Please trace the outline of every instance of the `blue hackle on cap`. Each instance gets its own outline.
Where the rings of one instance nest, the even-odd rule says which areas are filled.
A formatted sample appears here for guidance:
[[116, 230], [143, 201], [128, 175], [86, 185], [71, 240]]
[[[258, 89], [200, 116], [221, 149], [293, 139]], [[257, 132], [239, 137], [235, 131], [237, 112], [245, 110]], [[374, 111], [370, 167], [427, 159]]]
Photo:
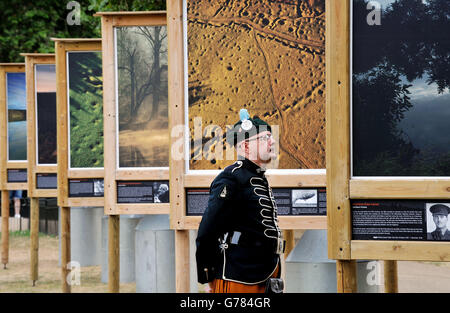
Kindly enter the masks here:
[[248, 113], [247, 109], [241, 109], [239, 113], [240, 119], [243, 123], [243, 121], [249, 119], [250, 117], [249, 113]]

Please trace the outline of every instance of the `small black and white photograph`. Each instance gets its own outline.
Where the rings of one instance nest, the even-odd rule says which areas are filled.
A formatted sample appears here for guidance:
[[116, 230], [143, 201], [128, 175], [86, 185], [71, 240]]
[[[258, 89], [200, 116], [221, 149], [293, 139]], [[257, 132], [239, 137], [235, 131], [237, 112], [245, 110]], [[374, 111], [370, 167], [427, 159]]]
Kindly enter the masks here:
[[450, 203], [426, 203], [427, 223], [427, 240], [440, 241], [450, 241], [450, 233], [448, 220], [448, 216], [450, 212]]
[[94, 182], [94, 195], [97, 196], [103, 196], [104, 194], [104, 180], [102, 179], [95, 179]]
[[153, 186], [154, 194], [154, 203], [169, 203], [169, 186], [168, 182], [154, 182]]
[[292, 190], [292, 207], [317, 207], [318, 204], [317, 199], [317, 190], [315, 189], [296, 189]]

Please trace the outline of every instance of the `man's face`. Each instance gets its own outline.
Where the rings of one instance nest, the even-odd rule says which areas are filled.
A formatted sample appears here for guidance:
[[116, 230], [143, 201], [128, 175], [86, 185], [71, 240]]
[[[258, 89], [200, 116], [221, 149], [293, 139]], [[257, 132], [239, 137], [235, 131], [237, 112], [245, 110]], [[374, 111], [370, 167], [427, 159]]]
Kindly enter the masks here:
[[276, 158], [275, 147], [275, 140], [272, 135], [270, 131], [263, 131], [245, 141], [248, 143], [249, 158], [252, 160], [256, 160], [262, 163], [269, 163], [271, 160]]
[[442, 214], [433, 214], [433, 220], [436, 225], [436, 228], [439, 229], [446, 228], [447, 226], [448, 219], [448, 215]]

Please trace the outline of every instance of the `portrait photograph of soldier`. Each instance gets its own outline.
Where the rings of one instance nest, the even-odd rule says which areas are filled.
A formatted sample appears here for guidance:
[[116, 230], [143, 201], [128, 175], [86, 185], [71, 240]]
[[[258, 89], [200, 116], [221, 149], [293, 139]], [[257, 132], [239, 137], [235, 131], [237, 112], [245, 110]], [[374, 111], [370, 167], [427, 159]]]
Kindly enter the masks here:
[[[448, 216], [450, 212], [450, 203], [440, 203], [436, 204], [428, 203], [426, 204], [427, 210], [427, 240], [437, 240], [450, 241], [450, 232], [448, 222]], [[432, 221], [430, 224], [430, 219]]]
[[155, 194], [154, 197], [154, 202], [157, 203], [169, 203], [169, 188], [168, 183], [154, 182], [153, 189]]

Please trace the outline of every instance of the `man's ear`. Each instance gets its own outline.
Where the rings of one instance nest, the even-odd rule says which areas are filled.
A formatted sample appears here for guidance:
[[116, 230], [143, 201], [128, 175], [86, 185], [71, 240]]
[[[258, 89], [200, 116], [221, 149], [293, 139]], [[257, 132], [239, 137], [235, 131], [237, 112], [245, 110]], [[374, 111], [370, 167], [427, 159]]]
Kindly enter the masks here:
[[249, 142], [245, 140], [242, 143], [243, 147], [243, 151], [244, 150], [246, 155], [248, 156], [249, 154]]

